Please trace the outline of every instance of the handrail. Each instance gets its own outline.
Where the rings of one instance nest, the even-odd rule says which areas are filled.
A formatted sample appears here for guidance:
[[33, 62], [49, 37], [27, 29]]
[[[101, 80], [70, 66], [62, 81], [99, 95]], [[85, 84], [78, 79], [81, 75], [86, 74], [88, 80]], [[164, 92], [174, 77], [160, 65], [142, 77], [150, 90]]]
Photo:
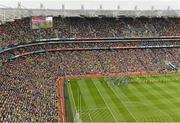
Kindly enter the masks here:
[[[37, 42], [37, 41], [39, 42], [50, 41], [48, 40], [55, 41], [59, 40], [64, 41], [73, 41], [71, 40], [75, 41], [73, 40], [78, 41], [84, 41], [95, 40], [93, 41], [98, 40], [140, 40], [155, 39], [180, 39], [180, 36], [152, 36], [148, 37], [110, 37], [96, 38], [57, 38], [45, 39], [35, 40], [31, 42]], [[31, 43], [30, 41], [29, 43]]]
[[17, 58], [29, 55], [40, 53], [54, 52], [59, 51], [84, 51], [99, 50], [113, 50], [128, 49], [145, 49], [160, 48], [180, 48], [180, 45], [162, 45], [160, 46], [136, 46], [120, 47], [107, 47], [95, 48], [97, 47], [91, 48], [63, 48], [47, 49], [43, 49], [35, 51], [29, 52], [24, 53], [10, 57], [8, 60], [7, 60], [3, 62], [8, 62], [9, 60], [13, 60]]
[[150, 40], [180, 40], [180, 36], [168, 37], [170, 36], [163, 36], [161, 37], [121, 37], [105, 38], [58, 38], [44, 39], [31, 41], [24, 43], [22, 42], [17, 44], [13, 44], [13, 46], [15, 46], [27, 44], [32, 44], [38, 42], [49, 42], [53, 41], [51, 42], [56, 41], [71, 42], [89, 42], [100, 41], [102, 42], [115, 40], [124, 41], [135, 41]]
[[[71, 44], [76, 43], [76, 44], [79, 43], [110, 43], [125, 42], [142, 42], [142, 40], [126, 40], [128, 39], [122, 40], [110, 40], [107, 38], [109, 40], [94, 40], [96, 41], [91, 40], [87, 39], [89, 40], [84, 40], [80, 41], [72, 40], [67, 41], [61, 40], [52, 40], [44, 41], [36, 42], [32, 42], [24, 44], [13, 45], [12, 47], [3, 48], [2, 52], [1, 50], [0, 53], [0, 54], [11, 50], [25, 47], [35, 46], [49, 44], [69, 44], [73, 43]], [[161, 42], [170, 41], [180, 41], [180, 39], [173, 39], [165, 38], [160, 40], [158, 39], [151, 38], [151, 39], [145, 41], [152, 42], [156, 42], [156, 41], [160, 42], [163, 41]]]

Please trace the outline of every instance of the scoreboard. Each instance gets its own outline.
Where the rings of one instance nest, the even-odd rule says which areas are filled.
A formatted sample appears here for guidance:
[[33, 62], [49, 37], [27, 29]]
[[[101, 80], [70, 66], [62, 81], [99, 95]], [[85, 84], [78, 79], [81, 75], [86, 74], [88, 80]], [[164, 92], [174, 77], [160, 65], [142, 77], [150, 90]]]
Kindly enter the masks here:
[[31, 28], [34, 29], [48, 28], [52, 28], [53, 26], [53, 17], [33, 17], [31, 20]]

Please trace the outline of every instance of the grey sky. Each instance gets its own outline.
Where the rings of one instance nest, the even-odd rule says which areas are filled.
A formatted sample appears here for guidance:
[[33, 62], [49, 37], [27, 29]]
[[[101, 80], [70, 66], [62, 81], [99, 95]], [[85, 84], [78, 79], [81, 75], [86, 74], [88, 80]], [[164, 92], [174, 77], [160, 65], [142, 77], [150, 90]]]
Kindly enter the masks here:
[[57, 9], [61, 9], [62, 5], [63, 4], [64, 4], [66, 9], [80, 9], [82, 4], [84, 4], [84, 8], [87, 9], [98, 9], [100, 4], [102, 4], [104, 10], [105, 9], [117, 9], [118, 4], [120, 7], [120, 9], [127, 10], [132, 10], [137, 5], [140, 10], [150, 10], [153, 5], [155, 9], [167, 9], [169, 5], [171, 9], [180, 10], [180, 0], [4, 0], [0, 0], [0, 7], [7, 7], [5, 6], [14, 7], [12, 8], [17, 7], [17, 5], [18, 1], [22, 3], [20, 4], [25, 8], [40, 8], [40, 4], [41, 2], [44, 6], [44, 8], [48, 8], [50, 9], [52, 8]]

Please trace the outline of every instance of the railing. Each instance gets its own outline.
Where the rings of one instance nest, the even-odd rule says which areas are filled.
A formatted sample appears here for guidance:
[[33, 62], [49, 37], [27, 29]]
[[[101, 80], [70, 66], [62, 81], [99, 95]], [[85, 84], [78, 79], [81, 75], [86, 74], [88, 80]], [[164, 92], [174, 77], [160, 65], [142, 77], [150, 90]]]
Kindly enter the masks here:
[[24, 53], [9, 57], [10, 58], [5, 60], [7, 61], [1, 61], [3, 62], [7, 62], [13, 60], [15, 60], [17, 58], [29, 55], [41, 53], [53, 52], [60, 51], [84, 51], [99, 50], [115, 50], [130, 49], [146, 49], [161, 48], [180, 48], [180, 45], [161, 45], [159, 46], [134, 46], [118, 47], [105, 47], [95, 48], [97, 47], [93, 48], [62, 48], [48, 49], [44, 49], [35, 51], [29, 52]]
[[163, 36], [161, 37], [138, 37], [134, 38], [126, 37], [128, 38], [123, 37], [109, 38], [60, 38], [48, 39], [44, 39], [36, 41], [27, 42], [27, 43], [14, 44], [10, 46], [2, 48], [0, 48], [0, 54], [4, 52], [6, 52], [10, 50], [21, 48], [33, 46], [36, 46], [50, 44], [63, 44], [84, 43], [109, 43], [126, 42], [140, 42], [144, 41], [153, 42], [160, 41], [158, 42], [175, 41], [180, 41], [180, 36]]

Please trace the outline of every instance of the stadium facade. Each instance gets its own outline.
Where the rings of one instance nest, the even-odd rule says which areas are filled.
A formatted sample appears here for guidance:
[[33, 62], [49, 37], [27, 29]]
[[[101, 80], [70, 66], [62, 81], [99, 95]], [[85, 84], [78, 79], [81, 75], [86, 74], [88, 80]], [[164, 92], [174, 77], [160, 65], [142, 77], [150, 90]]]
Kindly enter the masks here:
[[74, 17], [100, 17], [104, 16], [109, 17], [119, 17], [123, 16], [130, 17], [168, 17], [180, 17], [180, 10], [102, 10], [87, 10], [85, 9], [73, 10], [59, 9], [61, 10], [53, 9], [24, 9], [18, 8], [0, 8], [0, 19], [1, 23], [4, 22], [10, 21], [14, 21], [14, 19], [20, 19], [24, 17], [39, 16], [55, 16]]

